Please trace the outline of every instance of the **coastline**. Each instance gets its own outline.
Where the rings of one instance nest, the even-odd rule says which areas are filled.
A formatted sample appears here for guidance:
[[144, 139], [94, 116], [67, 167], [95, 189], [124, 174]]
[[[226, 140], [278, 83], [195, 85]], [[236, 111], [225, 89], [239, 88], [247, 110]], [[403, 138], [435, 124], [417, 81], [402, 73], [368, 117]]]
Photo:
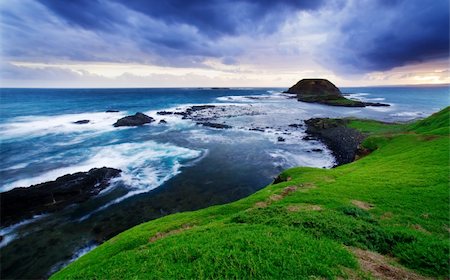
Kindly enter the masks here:
[[[152, 149], [160, 150], [162, 155], [167, 152], [181, 154], [194, 150], [201, 152], [202, 160], [194, 159], [176, 171], [177, 175], [152, 191], [142, 190], [146, 192], [104, 209], [99, 207], [127, 194], [130, 190], [126, 187], [108, 188], [79, 205], [73, 204], [69, 207], [31, 222], [5, 235], [5, 240], [15, 238], [2, 249], [5, 256], [4, 270], [17, 258], [23, 259], [42, 251], [37, 248], [46, 246], [46, 254], [27, 270], [45, 274], [46, 263], [56, 264], [55, 260], [72, 259], [85, 250], [87, 244], [100, 244], [125, 230], [143, 222], [171, 214], [204, 208], [212, 205], [228, 203], [249, 196], [268, 184], [284, 169], [293, 166], [331, 167], [333, 163], [329, 149], [319, 142], [319, 138], [302, 140], [311, 136], [304, 133], [307, 127], [303, 120], [309, 118], [330, 115], [334, 118], [354, 114], [348, 109], [305, 103], [290, 99], [276, 91], [225, 91], [210, 100], [180, 105], [163, 106], [144, 113], [156, 120], [133, 129], [116, 128], [112, 125], [120, 118], [135, 114], [136, 110], [129, 111], [120, 106], [108, 105], [98, 113], [66, 114], [48, 118], [38, 116], [18, 119], [21, 129], [34, 129], [27, 132], [32, 138], [36, 130], [37, 136], [47, 139], [57, 149], [50, 156], [58, 155], [59, 151], [69, 151], [81, 144], [80, 140], [84, 138], [101, 147], [83, 150], [88, 154], [95, 152], [119, 160], [120, 165], [112, 166], [127, 173], [145, 162], [128, 160], [129, 156], [147, 159]], [[84, 164], [78, 164], [71, 168], [61, 170], [87, 171]], [[26, 247], [29, 254], [13, 255], [13, 250]], [[55, 158], [55, 163], [67, 165], [76, 153], [70, 152], [67, 163]], [[149, 141], [149, 136], [157, 142], [171, 141], [171, 145], [163, 146]], [[53, 181], [57, 176], [36, 177], [35, 183], [42, 182], [40, 178]], [[87, 161], [89, 167], [109, 165], [95, 161]], [[367, 113], [378, 112], [366, 108], [360, 116], [371, 118]], [[403, 112], [397, 106], [385, 110], [389, 112]], [[29, 144], [21, 130], [19, 141]], [[12, 137], [14, 131], [6, 129], [4, 134]], [[222, 162], [220, 171], [215, 169], [217, 162]], [[73, 219], [76, 229], [69, 225]], [[365, 95], [361, 98], [379, 97]], [[98, 133], [104, 133], [97, 141]], [[65, 137], [63, 133], [74, 132]], [[208, 96], [217, 91], [208, 91]], [[150, 144], [151, 149], [142, 149]], [[13, 168], [20, 167], [15, 162]], [[58, 144], [60, 137], [64, 142]], [[186, 94], [184, 89], [179, 95]], [[50, 158], [45, 154], [41, 158]], [[200, 106], [188, 111], [193, 106]], [[165, 119], [168, 123], [160, 123]], [[83, 123], [75, 123], [81, 119]], [[106, 112], [113, 109], [114, 113]]]
[[[288, 238], [284, 236], [297, 228], [308, 234], [319, 233], [345, 245], [363, 249], [351, 249], [346, 253], [338, 247], [318, 250], [329, 253], [334, 250], [336, 254], [340, 255], [339, 264], [331, 264], [326, 257], [322, 256], [321, 265], [330, 265], [328, 274], [319, 274], [324, 278], [339, 275], [348, 277], [360, 273], [376, 274], [376, 266], [370, 268], [361, 263], [359, 267], [342, 256], [350, 254], [360, 262], [362, 257], [370, 262], [377, 258], [383, 261], [378, 264], [385, 268], [385, 273], [394, 273], [400, 277], [410, 277], [422, 279], [421, 275], [410, 271], [402, 266], [411, 268], [425, 275], [438, 276], [447, 271], [449, 265], [438, 261], [441, 254], [448, 250], [448, 246], [428, 243], [442, 235], [445, 230], [435, 227], [441, 220], [435, 218], [431, 220], [423, 216], [419, 225], [409, 226], [411, 213], [421, 213], [423, 207], [414, 203], [416, 194], [410, 191], [409, 185], [414, 183], [409, 179], [418, 176], [407, 169], [401, 169], [397, 159], [403, 164], [415, 165], [416, 158], [404, 163], [402, 158], [412, 153], [404, 151], [405, 147], [415, 147], [415, 153], [429, 156], [422, 159], [430, 167], [436, 168], [440, 175], [436, 178], [440, 183], [427, 191], [433, 190], [432, 200], [442, 199], [440, 192], [446, 185], [445, 175], [449, 168], [441, 165], [445, 157], [445, 145], [448, 141], [448, 125], [443, 127], [439, 124], [448, 117], [449, 107], [429, 118], [415, 123], [395, 126], [371, 121], [357, 121], [350, 126], [359, 127], [361, 132], [373, 131], [363, 144], [365, 148], [375, 151], [376, 156], [370, 155], [349, 165], [345, 164], [333, 169], [323, 170], [299, 167], [285, 171], [280, 176], [281, 180], [238, 202], [212, 207], [194, 212], [182, 213], [142, 224], [117, 236], [53, 276], [52, 279], [76, 276], [90, 277], [109, 274], [103, 274], [95, 268], [99, 265], [108, 267], [110, 263], [106, 258], [112, 257], [117, 261], [121, 257], [114, 254], [115, 247], [122, 246], [132, 240], [140, 239], [152, 254], [154, 246], [164, 246], [169, 252], [174, 240], [181, 246], [189, 240], [194, 243], [207, 237], [209, 232], [218, 232], [220, 237], [231, 241], [234, 235], [225, 235], [229, 228], [241, 233], [245, 240], [248, 231], [255, 232], [268, 226], [288, 226], [283, 233], [276, 231], [277, 238]], [[397, 201], [403, 208], [392, 208], [386, 201], [392, 199], [386, 190], [395, 186], [401, 193], [403, 200]], [[410, 244], [407, 238], [434, 248], [434, 253], [422, 251], [421, 246], [417, 247], [413, 246], [406, 250], [405, 244]], [[391, 182], [386, 178], [392, 175], [390, 169], [403, 174], [399, 179], [403, 181], [404, 186], [396, 185], [396, 181]], [[437, 217], [446, 211], [448, 206], [436, 203], [433, 208], [427, 208]], [[394, 254], [400, 261], [393, 266], [385, 264], [383, 253]], [[384, 223], [390, 224], [391, 216], [400, 215], [401, 220], [395, 219], [391, 222], [402, 222], [397, 230], [385, 228]], [[224, 250], [220, 242], [207, 250]], [[345, 235], [358, 230], [357, 240]], [[125, 276], [136, 269], [121, 268]], [[162, 270], [159, 275], [171, 275], [171, 270]], [[286, 244], [276, 247], [271, 249], [284, 251]], [[184, 264], [185, 273], [190, 273], [189, 264]], [[352, 188], [353, 183], [363, 188], [362, 192], [356, 188]], [[255, 246], [264, 246], [255, 238]], [[314, 256], [306, 250], [307, 258], [314, 258]], [[343, 199], [339, 194], [339, 190], [345, 190]], [[129, 249], [128, 255], [133, 255], [135, 249]], [[350, 270], [334, 269], [336, 265]], [[89, 272], [83, 272], [86, 266], [90, 267]], [[140, 264], [131, 262], [130, 268]], [[199, 262], [206, 261], [205, 257], [200, 257]], [[219, 262], [228, 262], [228, 260], [219, 258]], [[267, 272], [264, 267], [260, 267], [262, 273]], [[373, 234], [380, 235], [374, 241]], [[402, 239], [398, 239], [401, 231], [403, 235]], [[381, 255], [376, 258], [374, 251]], [[296, 271], [291, 266], [288, 271]], [[266, 225], [259, 229], [255, 226]], [[336, 207], [337, 200], [341, 206]], [[373, 166], [377, 166], [377, 170], [373, 170]], [[354, 172], [347, 173], [346, 169]], [[392, 131], [397, 132], [394, 137]], [[390, 160], [383, 160], [389, 156]], [[253, 247], [246, 247], [251, 251]], [[397, 248], [404, 248], [398, 252]]]

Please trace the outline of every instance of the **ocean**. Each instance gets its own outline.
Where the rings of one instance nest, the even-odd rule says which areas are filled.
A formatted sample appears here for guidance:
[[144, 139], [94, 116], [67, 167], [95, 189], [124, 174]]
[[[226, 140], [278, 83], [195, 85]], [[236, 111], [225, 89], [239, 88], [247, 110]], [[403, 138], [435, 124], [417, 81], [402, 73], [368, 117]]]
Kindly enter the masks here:
[[[249, 195], [269, 184], [284, 169], [296, 166], [331, 168], [335, 163], [331, 153], [321, 142], [305, 139], [304, 120], [314, 117], [350, 117], [367, 118], [390, 122], [405, 122], [428, 116], [450, 104], [448, 86], [424, 87], [369, 87], [340, 89], [350, 98], [366, 101], [388, 103], [390, 107], [345, 108], [299, 102], [282, 93], [281, 88], [242, 88], [220, 89], [199, 88], [117, 89], [0, 89], [0, 150], [2, 155], [0, 164], [1, 192], [53, 180], [63, 175], [105, 166], [122, 169], [122, 176], [112, 180], [109, 186], [98, 195], [80, 204], [74, 204], [56, 213], [40, 215], [17, 224], [1, 227], [2, 278], [27, 278], [46, 277], [97, 246], [106, 239], [137, 224], [169, 214], [230, 202]], [[113, 127], [116, 119], [141, 111], [154, 118], [155, 122], [138, 127]], [[157, 112], [182, 112], [195, 105], [212, 105], [216, 106], [195, 113], [195, 120], [183, 118], [181, 114], [162, 114]], [[212, 122], [230, 127], [222, 130], [197, 123]], [[81, 120], [90, 120], [84, 124], [73, 123]]]

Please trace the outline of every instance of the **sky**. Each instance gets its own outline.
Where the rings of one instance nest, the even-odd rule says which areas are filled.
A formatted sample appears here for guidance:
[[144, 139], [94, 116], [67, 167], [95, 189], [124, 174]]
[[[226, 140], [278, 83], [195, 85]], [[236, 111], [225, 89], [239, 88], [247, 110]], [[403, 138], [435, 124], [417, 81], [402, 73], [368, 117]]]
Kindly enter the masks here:
[[288, 87], [303, 78], [326, 78], [340, 86], [364, 86], [450, 83], [449, 48], [449, 0], [443, 0], [245, 0], [85, 0], [0, 0], [0, 87], [247, 87]]

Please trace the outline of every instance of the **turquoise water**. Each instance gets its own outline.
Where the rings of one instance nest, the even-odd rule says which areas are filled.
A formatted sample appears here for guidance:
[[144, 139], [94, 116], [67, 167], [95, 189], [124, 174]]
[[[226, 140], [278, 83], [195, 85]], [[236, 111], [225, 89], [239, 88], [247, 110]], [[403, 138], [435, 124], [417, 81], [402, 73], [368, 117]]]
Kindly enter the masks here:
[[[302, 124], [303, 120], [313, 117], [334, 117], [351, 116], [389, 121], [407, 121], [424, 117], [449, 105], [449, 87], [377, 87], [373, 88], [342, 88], [352, 98], [376, 102], [389, 103], [391, 107], [341, 108], [298, 102], [281, 93], [282, 89], [275, 88], [235, 89], [0, 89], [0, 150], [2, 157], [0, 164], [1, 191], [53, 180], [62, 175], [104, 166], [119, 168], [123, 171], [121, 177], [97, 197], [79, 205], [74, 205], [58, 213], [41, 216], [18, 225], [2, 227], [2, 256], [9, 261], [2, 262], [2, 275], [25, 278], [40, 277], [58, 269], [96, 246], [104, 240], [136, 224], [171, 213], [202, 208], [210, 205], [232, 201], [248, 195], [267, 185], [281, 170], [298, 165], [329, 168], [335, 164], [330, 152], [320, 142], [303, 140], [304, 128], [291, 128], [289, 124]], [[213, 104], [217, 106], [214, 121], [232, 126], [226, 130], [203, 127], [194, 121], [176, 116], [163, 116], [156, 113], [160, 110], [182, 111], [193, 104]], [[116, 128], [111, 125], [119, 118], [136, 112], [143, 112], [155, 118], [155, 122], [141, 127]], [[73, 124], [79, 120], [90, 120], [88, 124]], [[168, 124], [159, 124], [163, 118]], [[120, 112], [105, 113], [112, 109]], [[20, 261], [29, 259], [32, 263]], [[280, 136], [284, 141], [277, 141]]]

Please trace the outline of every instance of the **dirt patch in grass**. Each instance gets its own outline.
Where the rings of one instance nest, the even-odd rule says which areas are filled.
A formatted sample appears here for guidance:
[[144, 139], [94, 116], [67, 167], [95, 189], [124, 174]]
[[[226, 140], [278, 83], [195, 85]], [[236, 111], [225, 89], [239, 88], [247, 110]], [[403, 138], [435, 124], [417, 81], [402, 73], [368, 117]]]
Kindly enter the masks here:
[[285, 187], [280, 194], [274, 194], [269, 197], [266, 201], [261, 201], [254, 204], [253, 208], [264, 208], [268, 206], [273, 202], [279, 201], [283, 199], [285, 197], [291, 194], [296, 191], [297, 191], [298, 187], [293, 185], [291, 186]]
[[425, 213], [421, 215], [422, 218], [427, 219], [431, 216], [430, 215], [429, 213]]
[[369, 210], [374, 208], [374, 205], [369, 203], [357, 200], [351, 200], [352, 204], [364, 210]]
[[296, 191], [297, 190], [297, 186], [289, 186], [285, 188], [284, 188], [281, 194], [281, 196], [285, 197], [286, 196]]
[[306, 182], [299, 185], [299, 191], [302, 192], [306, 192], [310, 190], [311, 189], [317, 188], [317, 187], [314, 183], [310, 182]]
[[413, 280], [430, 279], [422, 276], [399, 266], [394, 266], [390, 264], [394, 260], [387, 257], [374, 252], [364, 250], [355, 248], [351, 248], [351, 251], [354, 253], [358, 260], [362, 270], [369, 273], [376, 279], [398, 280], [407, 279]]
[[285, 187], [280, 194], [275, 194], [270, 196], [269, 199], [271, 201], [278, 201], [291, 194], [297, 191], [298, 187], [296, 186], [287, 186], [289, 187]]
[[259, 202], [255, 203], [254, 207], [257, 208], [264, 208], [268, 206], [268, 203], [266, 202]]
[[282, 195], [274, 194], [275, 195], [271, 195], [269, 198], [270, 201], [278, 201], [284, 198]]
[[387, 220], [392, 218], [393, 217], [393, 213], [391, 212], [385, 212], [381, 217], [382, 220]]
[[319, 205], [309, 204], [304, 204], [300, 205], [288, 205], [286, 209], [290, 212], [307, 211], [321, 211], [322, 209], [323, 208]]
[[439, 136], [437, 135], [422, 135], [421, 138], [421, 140], [425, 141], [429, 141], [439, 138]]
[[185, 224], [181, 226], [183, 227], [177, 229], [166, 232], [160, 233], [162, 232], [158, 232], [148, 240], [150, 241], [148, 242], [152, 243], [158, 240], [166, 237], [172, 235], [173, 235], [190, 229], [194, 227], [188, 224]]
[[425, 229], [420, 225], [419, 224], [415, 224], [411, 226], [412, 228], [416, 230], [424, 233], [431, 234], [430, 232]]
[[336, 179], [334, 177], [330, 176], [325, 176], [321, 178], [323, 179], [322, 180], [327, 183], [332, 183], [336, 181]]

